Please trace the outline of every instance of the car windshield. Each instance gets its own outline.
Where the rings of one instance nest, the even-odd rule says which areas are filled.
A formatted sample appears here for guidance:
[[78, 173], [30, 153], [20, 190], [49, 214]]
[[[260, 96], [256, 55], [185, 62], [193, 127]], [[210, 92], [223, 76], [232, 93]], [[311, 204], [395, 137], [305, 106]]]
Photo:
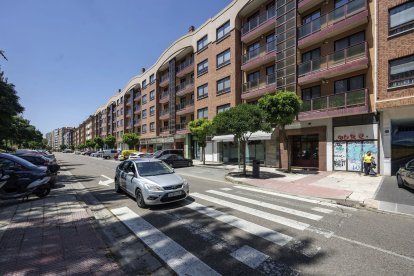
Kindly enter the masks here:
[[157, 151], [154, 153], [153, 154], [154, 157], [157, 158], [162, 154], [162, 150], [158, 150], [160, 151]]
[[164, 163], [162, 162], [137, 162], [136, 165], [140, 176], [152, 176], [166, 174], [170, 174], [174, 172], [173, 170]]

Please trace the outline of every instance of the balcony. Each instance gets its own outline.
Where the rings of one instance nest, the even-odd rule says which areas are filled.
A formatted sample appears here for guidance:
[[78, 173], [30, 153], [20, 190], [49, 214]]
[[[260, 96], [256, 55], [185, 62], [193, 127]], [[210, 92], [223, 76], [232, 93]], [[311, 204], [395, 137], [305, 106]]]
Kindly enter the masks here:
[[303, 12], [308, 10], [314, 7], [315, 7], [321, 3], [327, 1], [325, 0], [299, 0], [298, 3], [298, 11], [299, 13], [303, 13]]
[[185, 95], [194, 91], [194, 81], [195, 80], [191, 79], [186, 81], [185, 82], [180, 84], [181, 85], [176, 86], [176, 94], [177, 96], [181, 96]]
[[159, 113], [159, 120], [165, 120], [169, 118], [170, 112], [169, 114], [169, 109], [163, 109], [165, 110], [160, 110]]
[[130, 100], [126, 101], [125, 102], [126, 107], [131, 107], [132, 105], [132, 101], [128, 101]]
[[134, 123], [134, 127], [140, 127], [141, 125], [141, 121], [142, 120], [138, 119], [133, 120], [136, 121]]
[[368, 47], [366, 42], [357, 44], [331, 54], [316, 60], [311, 60], [298, 65], [298, 84], [301, 85], [349, 73], [368, 68]]
[[169, 83], [169, 73], [165, 73], [167, 74], [162, 75], [160, 78], [159, 86], [162, 87], [166, 87]]
[[194, 111], [194, 100], [191, 99], [191, 100], [179, 103], [176, 107], [176, 115], [181, 115], [189, 113], [193, 113]]
[[128, 129], [129, 130], [133, 128], [133, 124], [132, 120], [127, 124], [126, 129]]
[[140, 106], [136, 106], [134, 113], [136, 116], [136, 114], [140, 114], [141, 112], [141, 107]]
[[190, 133], [190, 131], [188, 127], [188, 123], [184, 122], [186, 123], [181, 123], [176, 125], [176, 133], [179, 134], [183, 134]]
[[181, 78], [190, 73], [194, 71], [194, 65], [193, 67], [194, 59], [193, 57], [189, 59], [182, 63], [177, 67], [176, 76], [179, 78]]
[[169, 100], [169, 93], [168, 91], [166, 92], [162, 92], [159, 97], [159, 103], [167, 103]]
[[136, 94], [134, 98], [134, 102], [140, 102], [141, 100], [141, 92], [140, 92], [136, 93]]
[[250, 51], [242, 56], [242, 63], [241, 70], [246, 71], [250, 70], [264, 64], [268, 63], [272, 61], [275, 62], [276, 56], [276, 44], [275, 42], [271, 42], [259, 48], [252, 51]]
[[272, 93], [276, 92], [276, 82], [275, 75], [268, 75], [252, 81], [247, 82], [242, 85], [242, 93], [241, 98], [244, 99], [250, 99], [259, 97], [265, 94]]
[[247, 43], [262, 35], [262, 34], [275, 28], [276, 20], [276, 9], [273, 7], [262, 13], [257, 17], [251, 20], [242, 26], [241, 31], [241, 39], [243, 43]]
[[125, 117], [128, 118], [132, 117], [133, 113], [131, 109], [130, 111], [129, 111], [125, 113]]
[[298, 32], [298, 48], [304, 48], [340, 34], [368, 22], [368, 10], [366, 0], [354, 0], [306, 24], [299, 27]]
[[354, 115], [361, 114], [369, 112], [368, 101], [368, 89], [360, 89], [356, 90], [327, 96], [303, 101], [302, 110], [298, 116], [299, 120], [304, 121], [308, 120], [335, 117]]
[[167, 127], [161, 127], [159, 130], [159, 134], [162, 135], [168, 135], [170, 134], [170, 130], [169, 126], [165, 126]]

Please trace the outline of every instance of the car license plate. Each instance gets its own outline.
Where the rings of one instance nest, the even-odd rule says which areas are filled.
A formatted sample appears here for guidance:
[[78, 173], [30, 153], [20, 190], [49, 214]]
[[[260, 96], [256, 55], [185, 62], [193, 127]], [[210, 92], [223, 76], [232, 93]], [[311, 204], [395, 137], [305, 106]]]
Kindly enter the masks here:
[[173, 197], [181, 195], [182, 192], [180, 191], [176, 192], [173, 192], [168, 194], [168, 197]]

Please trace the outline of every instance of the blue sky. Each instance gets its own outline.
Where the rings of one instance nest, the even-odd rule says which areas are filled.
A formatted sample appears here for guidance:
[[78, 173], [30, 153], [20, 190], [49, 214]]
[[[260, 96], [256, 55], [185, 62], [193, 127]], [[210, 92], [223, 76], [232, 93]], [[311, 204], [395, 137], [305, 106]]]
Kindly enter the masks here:
[[25, 108], [24, 117], [45, 134], [55, 128], [66, 126], [77, 126], [119, 89], [123, 87], [132, 76], [139, 74], [142, 67], [148, 68], [171, 43], [186, 33], [190, 25], [199, 26], [231, 2], [230, 0], [154, 0], [148, 1], [134, 0], [1, 0], [0, 21], [0, 49], [5, 51], [8, 61], [0, 59], [0, 65], [9, 81], [15, 85], [22, 104]]

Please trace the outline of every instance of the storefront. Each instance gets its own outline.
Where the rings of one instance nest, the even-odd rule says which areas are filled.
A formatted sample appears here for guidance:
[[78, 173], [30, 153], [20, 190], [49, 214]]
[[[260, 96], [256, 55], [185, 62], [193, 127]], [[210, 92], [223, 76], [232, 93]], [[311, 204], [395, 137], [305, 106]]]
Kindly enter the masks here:
[[174, 138], [172, 137], [164, 137], [162, 138], [142, 139], [140, 140], [139, 145], [139, 151], [149, 153], [156, 152], [154, 151], [165, 149], [172, 149], [174, 145]]

